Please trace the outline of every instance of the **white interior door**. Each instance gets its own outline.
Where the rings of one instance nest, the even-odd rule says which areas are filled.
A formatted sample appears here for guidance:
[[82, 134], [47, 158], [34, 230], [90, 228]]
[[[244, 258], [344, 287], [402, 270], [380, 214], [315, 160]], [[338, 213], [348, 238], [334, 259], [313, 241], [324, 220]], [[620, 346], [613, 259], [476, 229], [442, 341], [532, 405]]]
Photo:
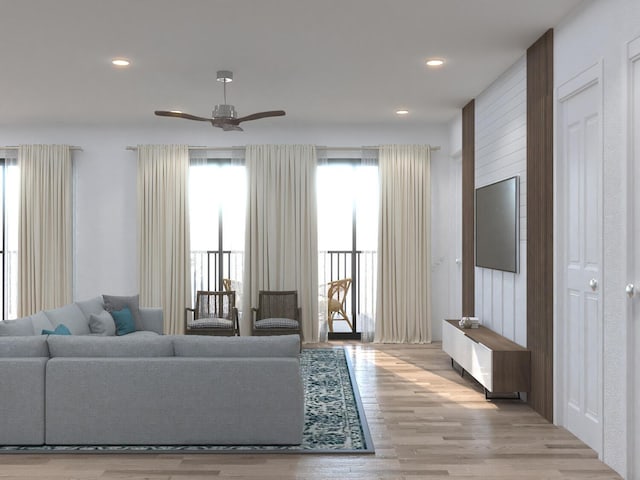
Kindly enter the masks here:
[[[627, 262], [628, 268], [627, 277], [628, 319], [629, 331], [633, 334], [632, 350], [630, 358], [635, 358], [634, 366], [640, 365], [640, 38], [629, 44], [630, 76], [629, 88], [630, 102], [630, 119], [629, 137], [630, 154], [627, 215], [628, 229], [628, 243]], [[634, 423], [627, 457], [629, 461], [630, 478], [640, 478], [640, 368], [634, 368], [629, 391], [632, 392], [629, 399], [630, 411], [630, 418]]]
[[451, 168], [453, 199], [453, 216], [450, 223], [451, 229], [451, 237], [453, 244], [453, 262], [450, 263], [449, 286], [449, 305], [448, 312], [449, 318], [460, 318], [462, 315], [462, 158], [461, 153], [452, 157]]
[[562, 403], [564, 412], [563, 424], [572, 432], [600, 454], [602, 454], [603, 424], [602, 420], [603, 388], [602, 376], [603, 322], [602, 299], [602, 188], [601, 83], [591, 81], [586, 85], [576, 86], [575, 91], [561, 99], [561, 114], [559, 119], [560, 141], [559, 160], [563, 166], [563, 174], [559, 184], [564, 200], [561, 210], [561, 220], [557, 226], [562, 229], [563, 249], [561, 257], [564, 282], [560, 287], [563, 309], [559, 321], [563, 326], [563, 369], [564, 387]]

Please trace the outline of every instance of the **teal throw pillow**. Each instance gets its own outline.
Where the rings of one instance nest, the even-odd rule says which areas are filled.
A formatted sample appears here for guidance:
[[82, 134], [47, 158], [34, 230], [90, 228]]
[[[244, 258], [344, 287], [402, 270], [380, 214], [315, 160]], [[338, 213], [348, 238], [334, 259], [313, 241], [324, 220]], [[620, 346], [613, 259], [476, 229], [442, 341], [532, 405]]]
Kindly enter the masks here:
[[121, 310], [115, 310], [110, 312], [114, 320], [116, 327], [116, 335], [120, 336], [135, 332], [136, 331], [135, 322], [131, 310], [127, 307], [125, 307]]
[[58, 324], [54, 330], [44, 329], [42, 330], [41, 334], [44, 335], [71, 335], [71, 333], [69, 329], [63, 324]]

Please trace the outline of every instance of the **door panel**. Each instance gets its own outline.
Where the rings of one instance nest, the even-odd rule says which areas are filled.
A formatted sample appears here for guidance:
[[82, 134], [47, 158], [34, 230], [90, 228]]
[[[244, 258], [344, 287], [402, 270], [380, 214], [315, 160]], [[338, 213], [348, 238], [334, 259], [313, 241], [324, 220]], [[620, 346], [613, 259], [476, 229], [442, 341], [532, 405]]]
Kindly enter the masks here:
[[560, 224], [564, 231], [564, 267], [566, 283], [564, 297], [564, 349], [567, 354], [564, 365], [565, 390], [565, 426], [596, 451], [602, 454], [602, 368], [603, 322], [601, 292], [602, 234], [602, 165], [600, 97], [600, 83], [595, 83], [564, 99], [561, 106], [560, 143], [562, 147], [560, 160], [565, 166], [561, 187], [565, 192], [565, 207], [562, 216], [566, 221]]
[[[640, 365], [640, 294], [640, 224], [640, 52], [640, 38], [629, 46], [634, 48], [636, 55], [630, 63], [630, 117], [630, 160], [628, 176], [630, 178], [627, 210], [628, 214], [627, 219], [629, 225], [628, 248], [627, 254], [628, 262], [627, 282], [635, 286], [635, 294], [627, 299], [628, 319], [633, 337], [631, 359], [635, 358], [634, 366]], [[638, 478], [640, 474], [640, 369], [635, 367], [630, 389], [632, 393], [631, 406], [631, 416], [634, 426], [629, 451], [630, 478]]]

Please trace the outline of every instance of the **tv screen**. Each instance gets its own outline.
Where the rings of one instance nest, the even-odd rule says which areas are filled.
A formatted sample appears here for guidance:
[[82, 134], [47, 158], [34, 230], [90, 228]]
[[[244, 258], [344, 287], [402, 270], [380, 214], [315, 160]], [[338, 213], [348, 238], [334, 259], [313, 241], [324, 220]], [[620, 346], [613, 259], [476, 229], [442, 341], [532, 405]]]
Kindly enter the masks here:
[[519, 177], [515, 176], [492, 184], [477, 188], [475, 194], [475, 254], [476, 266], [481, 267], [517, 273], [519, 264]]

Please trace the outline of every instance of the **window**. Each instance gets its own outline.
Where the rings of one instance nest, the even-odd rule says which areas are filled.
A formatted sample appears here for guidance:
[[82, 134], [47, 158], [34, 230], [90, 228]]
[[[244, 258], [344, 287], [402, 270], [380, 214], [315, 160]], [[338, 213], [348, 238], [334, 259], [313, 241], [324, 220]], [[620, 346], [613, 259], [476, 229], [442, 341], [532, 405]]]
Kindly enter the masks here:
[[345, 321], [333, 321], [333, 332], [329, 332], [330, 337], [338, 337], [342, 334], [352, 334], [362, 332], [373, 319], [376, 300], [378, 222], [378, 166], [363, 164], [360, 159], [329, 159], [325, 165], [319, 165], [317, 173], [318, 201], [318, 219], [319, 281], [321, 287], [332, 281], [348, 278], [353, 279], [346, 301], [346, 312], [352, 323], [352, 330]]
[[19, 184], [18, 167], [8, 160], [0, 158], [0, 211], [2, 230], [0, 237], [0, 264], [2, 268], [2, 292], [0, 300], [0, 306], [3, 318], [8, 319], [17, 318], [17, 286], [18, 258], [17, 254], [18, 246], [18, 218]]
[[194, 295], [197, 290], [224, 290], [223, 280], [229, 280], [237, 294], [236, 305], [241, 306], [240, 298], [243, 266], [246, 190], [246, 174], [244, 165], [233, 163], [228, 159], [194, 159], [190, 167], [189, 188], [191, 251], [192, 289]]

